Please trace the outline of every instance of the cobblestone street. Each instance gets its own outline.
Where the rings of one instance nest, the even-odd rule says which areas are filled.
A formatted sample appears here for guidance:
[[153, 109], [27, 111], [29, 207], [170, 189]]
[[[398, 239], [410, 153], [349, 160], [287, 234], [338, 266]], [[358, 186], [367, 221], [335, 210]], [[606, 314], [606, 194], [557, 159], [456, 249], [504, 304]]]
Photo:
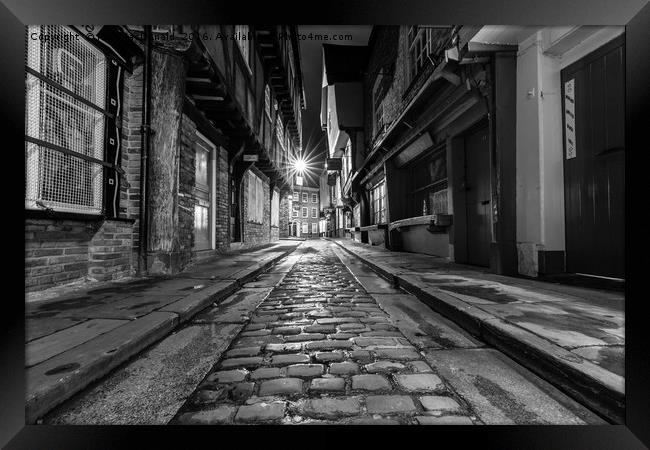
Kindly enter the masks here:
[[[483, 424], [466, 401], [460, 397], [426, 360], [425, 353], [416, 348], [394, 324], [394, 320], [361, 285], [334, 251], [331, 244], [323, 240], [304, 243], [304, 254], [257, 308], [250, 320], [170, 423], [187, 424], [270, 423], [296, 424], [305, 423], [366, 424]], [[427, 347], [440, 348], [445, 339], [430, 332]], [[275, 281], [282, 274], [267, 274], [249, 286], [264, 285], [264, 279]], [[524, 419], [530, 422], [540, 422], [539, 418], [530, 412]], [[382, 286], [383, 295], [390, 294], [392, 287]], [[416, 333], [416, 339], [422, 340], [423, 333]], [[374, 283], [384, 281], [375, 276]], [[454, 347], [453, 342], [449, 341], [447, 347]]]
[[226, 353], [171, 423], [193, 424], [267, 422], [298, 423], [324, 420], [339, 423], [420, 423], [471, 424], [477, 420], [431, 368], [418, 351], [391, 322], [390, 318], [356, 280], [327, 244], [319, 243], [312, 246], [256, 310], [250, 322], [236, 338]]

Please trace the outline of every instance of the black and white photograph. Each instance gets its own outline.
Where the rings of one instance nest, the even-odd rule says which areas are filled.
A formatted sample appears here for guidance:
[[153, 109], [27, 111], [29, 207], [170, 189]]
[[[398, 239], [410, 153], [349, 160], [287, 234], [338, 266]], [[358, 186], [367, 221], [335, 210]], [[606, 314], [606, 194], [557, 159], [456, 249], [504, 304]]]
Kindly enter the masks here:
[[[79, 425], [253, 426], [251, 430], [291, 425], [337, 425], [356, 435], [365, 426], [441, 425], [461, 436], [467, 427], [498, 425], [622, 426], [628, 423], [626, 376], [626, 300], [630, 292], [628, 160], [630, 141], [628, 38], [625, 24], [567, 24], [476, 22], [439, 23], [434, 14], [420, 15], [431, 24], [281, 25], [177, 24], [102, 25], [24, 24], [24, 368], [24, 409], [24, 424], [36, 431]], [[636, 294], [630, 301], [643, 304], [645, 295]]]

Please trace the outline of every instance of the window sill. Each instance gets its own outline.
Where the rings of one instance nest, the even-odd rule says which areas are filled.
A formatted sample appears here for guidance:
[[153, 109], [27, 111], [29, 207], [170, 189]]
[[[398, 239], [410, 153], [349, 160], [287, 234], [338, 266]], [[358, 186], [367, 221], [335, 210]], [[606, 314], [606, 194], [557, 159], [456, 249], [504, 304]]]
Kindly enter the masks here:
[[25, 219], [48, 220], [73, 220], [89, 222], [118, 221], [116, 222], [134, 223], [135, 219], [116, 217], [118, 218], [110, 218], [102, 214], [86, 214], [69, 212], [36, 210], [25, 209]]

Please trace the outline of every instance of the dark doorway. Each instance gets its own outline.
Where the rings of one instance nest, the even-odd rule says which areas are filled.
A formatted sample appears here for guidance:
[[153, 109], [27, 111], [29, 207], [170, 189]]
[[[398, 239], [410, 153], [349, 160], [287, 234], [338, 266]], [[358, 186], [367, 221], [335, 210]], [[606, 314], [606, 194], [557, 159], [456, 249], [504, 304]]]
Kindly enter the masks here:
[[489, 130], [487, 126], [481, 126], [480, 128], [467, 134], [464, 139], [465, 161], [465, 181], [464, 179], [466, 220], [467, 254], [467, 263], [480, 266], [489, 267], [490, 245], [491, 240], [490, 227], [491, 208], [490, 203], [490, 166], [489, 143]]
[[564, 139], [564, 177], [566, 244], [566, 272], [620, 278], [624, 278], [624, 199], [625, 151], [624, 124], [625, 104], [624, 38], [621, 36], [563, 70], [561, 74]]

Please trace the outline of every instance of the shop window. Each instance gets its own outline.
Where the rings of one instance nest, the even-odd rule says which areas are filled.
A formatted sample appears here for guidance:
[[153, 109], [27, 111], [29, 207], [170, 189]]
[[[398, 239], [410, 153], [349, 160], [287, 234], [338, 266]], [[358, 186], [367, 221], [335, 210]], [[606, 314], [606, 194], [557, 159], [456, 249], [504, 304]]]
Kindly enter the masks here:
[[264, 188], [262, 179], [251, 172], [249, 172], [248, 195], [248, 203], [247, 207], [248, 213], [247, 212], [249, 222], [259, 223], [259, 224], [263, 223], [264, 201]]
[[447, 171], [446, 150], [444, 145], [423, 158], [413, 163], [410, 167], [410, 177], [412, 185], [409, 204], [407, 209], [410, 217], [428, 214], [447, 214]]
[[385, 188], [385, 180], [380, 180], [370, 191], [370, 213], [372, 224], [381, 224], [386, 222]]

